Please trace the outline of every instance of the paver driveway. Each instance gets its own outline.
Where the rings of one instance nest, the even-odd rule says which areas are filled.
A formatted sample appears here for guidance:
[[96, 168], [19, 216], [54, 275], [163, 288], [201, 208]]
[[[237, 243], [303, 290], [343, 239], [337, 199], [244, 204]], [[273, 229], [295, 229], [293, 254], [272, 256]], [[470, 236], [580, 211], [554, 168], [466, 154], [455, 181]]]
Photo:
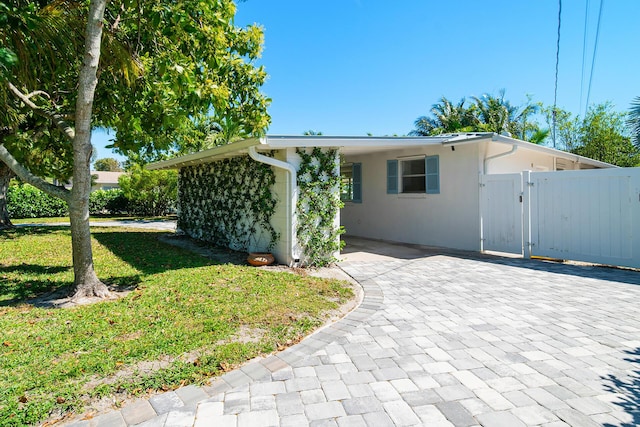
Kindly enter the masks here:
[[189, 387], [136, 403], [83, 424], [115, 426], [143, 421], [146, 426], [306, 425], [373, 426], [396, 425], [461, 426], [589, 426], [596, 425], [625, 426], [640, 425], [640, 272], [561, 265], [538, 261], [447, 255], [426, 252], [417, 257], [365, 259], [353, 257], [341, 267], [365, 287], [363, 304], [345, 319], [286, 351], [231, 373], [204, 388]]

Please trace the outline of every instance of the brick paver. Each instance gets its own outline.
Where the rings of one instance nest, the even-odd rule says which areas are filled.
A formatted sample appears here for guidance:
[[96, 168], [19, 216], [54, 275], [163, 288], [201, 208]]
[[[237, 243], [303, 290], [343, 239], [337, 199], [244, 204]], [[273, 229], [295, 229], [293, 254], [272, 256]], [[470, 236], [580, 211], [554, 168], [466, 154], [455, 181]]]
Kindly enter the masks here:
[[287, 350], [218, 378], [204, 388], [189, 387], [150, 398], [148, 404], [140, 403], [75, 425], [120, 426], [131, 420], [149, 426], [204, 426], [208, 425], [269, 426], [329, 425], [348, 426], [415, 425], [470, 426], [537, 426], [633, 425], [640, 422], [640, 399], [636, 390], [640, 377], [640, 273], [607, 268], [563, 265], [538, 261], [427, 253], [421, 258], [341, 263], [341, 267], [364, 287], [365, 297], [360, 307], [340, 321]]

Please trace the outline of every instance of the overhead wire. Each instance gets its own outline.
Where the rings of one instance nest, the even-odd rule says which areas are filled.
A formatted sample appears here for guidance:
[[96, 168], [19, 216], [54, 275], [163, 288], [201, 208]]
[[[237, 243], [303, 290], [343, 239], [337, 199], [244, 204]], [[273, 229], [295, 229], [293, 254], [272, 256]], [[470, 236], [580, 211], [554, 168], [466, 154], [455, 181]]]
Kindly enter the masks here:
[[583, 96], [584, 88], [585, 72], [586, 52], [587, 48], [588, 28], [589, 4], [589, 0], [586, 0], [585, 5], [584, 31], [583, 36], [583, 47], [582, 60], [581, 75], [580, 92], [579, 115], [582, 115]]
[[558, 78], [560, 45], [561, 26], [562, 0], [558, 0], [558, 19], [557, 34], [556, 53], [555, 76], [554, 97], [554, 101], [552, 113], [552, 138], [554, 149], [556, 146], [556, 120], [557, 112], [556, 114], [557, 104]]
[[590, 94], [591, 90], [596, 57], [599, 37], [600, 27], [604, 0], [600, 0], [599, 12], [598, 16], [594, 46], [594, 50], [593, 52], [591, 68], [586, 101], [585, 106], [585, 115], [588, 110], [589, 104]]

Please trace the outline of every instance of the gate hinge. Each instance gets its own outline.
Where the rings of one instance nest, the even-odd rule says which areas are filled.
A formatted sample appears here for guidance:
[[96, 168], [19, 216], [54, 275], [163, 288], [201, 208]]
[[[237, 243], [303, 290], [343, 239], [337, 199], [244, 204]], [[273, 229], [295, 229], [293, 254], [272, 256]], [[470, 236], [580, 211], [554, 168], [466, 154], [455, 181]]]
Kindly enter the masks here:
[[534, 186], [534, 182], [529, 181], [528, 180], [527, 185], [531, 187]]

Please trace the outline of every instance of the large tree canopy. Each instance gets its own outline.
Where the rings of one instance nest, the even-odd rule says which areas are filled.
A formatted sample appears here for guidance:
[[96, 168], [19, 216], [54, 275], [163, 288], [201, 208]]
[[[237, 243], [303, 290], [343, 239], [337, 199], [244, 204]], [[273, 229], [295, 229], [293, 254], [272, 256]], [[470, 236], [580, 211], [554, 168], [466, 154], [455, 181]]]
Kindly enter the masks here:
[[103, 158], [95, 160], [94, 165], [94, 170], [97, 171], [123, 172], [123, 170], [121, 165], [119, 161], [114, 158]]
[[640, 150], [632, 144], [631, 139], [625, 129], [625, 114], [613, 111], [612, 107], [608, 102], [590, 107], [580, 125], [578, 132], [580, 143], [573, 151], [577, 154], [623, 167], [629, 167], [640, 166]]
[[[110, 2], [106, 10], [106, 0], [76, 1], [70, 0], [0, 2], [6, 24], [0, 27], [0, 97], [8, 107], [0, 113], [0, 158], [21, 178], [68, 202], [72, 229], [76, 295], [107, 295], [93, 271], [88, 220], [88, 197], [90, 189], [91, 127], [104, 126], [116, 130], [115, 148], [125, 153], [139, 153], [140, 157], [171, 148], [175, 141], [187, 141], [190, 135], [198, 136], [197, 125], [213, 114], [236, 123], [243, 133], [253, 134], [262, 133], [270, 121], [266, 111], [269, 100], [258, 91], [266, 77], [265, 71], [252, 65], [260, 52], [263, 32], [257, 27], [237, 28], [233, 23], [235, 4], [230, 0], [219, 0], [207, 2], [130, 0]], [[40, 169], [24, 157], [27, 143], [52, 144], [59, 153], [43, 156], [60, 162], [72, 170], [74, 186], [70, 192], [47, 182], [41, 177], [52, 175], [52, 167]]]

